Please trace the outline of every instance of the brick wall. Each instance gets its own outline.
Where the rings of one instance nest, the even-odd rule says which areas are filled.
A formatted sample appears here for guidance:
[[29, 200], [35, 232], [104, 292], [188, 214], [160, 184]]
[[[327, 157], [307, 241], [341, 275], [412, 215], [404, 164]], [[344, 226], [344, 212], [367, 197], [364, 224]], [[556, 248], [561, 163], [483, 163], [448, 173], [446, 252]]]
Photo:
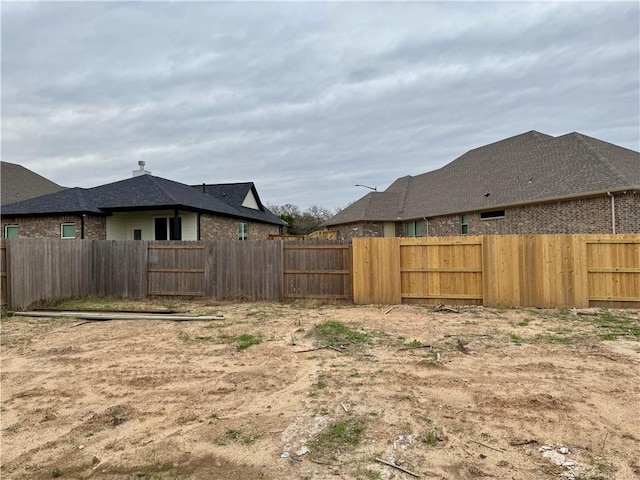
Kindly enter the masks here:
[[[60, 216], [42, 217], [7, 217], [3, 216], [1, 221], [2, 227], [1, 237], [4, 238], [5, 231], [4, 227], [7, 225], [18, 225], [19, 234], [19, 238], [61, 238], [61, 223], [76, 223], [76, 238], [81, 238], [81, 217], [78, 215], [58, 215]], [[85, 239], [106, 239], [106, 217], [99, 216], [87, 215], [85, 218]]]
[[[200, 218], [200, 235], [202, 240], [214, 240], [223, 239], [238, 240], [239, 225], [240, 221], [236, 219], [224, 217], [220, 217], [207, 214], [202, 214]], [[266, 240], [270, 234], [276, 235], [280, 233], [280, 228], [276, 225], [247, 221], [248, 225], [248, 240]]]
[[356, 237], [384, 237], [384, 222], [361, 222], [359, 223], [354, 223], [335, 226], [331, 226], [330, 229], [338, 231], [338, 238], [341, 240], [349, 240]]
[[626, 194], [615, 194], [616, 219], [616, 233], [640, 233], [640, 192], [629, 192]]
[[[552, 203], [525, 206], [506, 209], [504, 218], [480, 219], [480, 212], [468, 213], [468, 235], [505, 234], [531, 234], [612, 233], [611, 197], [605, 196], [577, 199]], [[615, 194], [616, 214], [616, 233], [640, 233], [640, 193], [629, 192], [625, 194]], [[429, 218], [429, 236], [461, 235], [461, 221], [460, 214]], [[423, 225], [423, 235], [426, 235], [426, 229]]]

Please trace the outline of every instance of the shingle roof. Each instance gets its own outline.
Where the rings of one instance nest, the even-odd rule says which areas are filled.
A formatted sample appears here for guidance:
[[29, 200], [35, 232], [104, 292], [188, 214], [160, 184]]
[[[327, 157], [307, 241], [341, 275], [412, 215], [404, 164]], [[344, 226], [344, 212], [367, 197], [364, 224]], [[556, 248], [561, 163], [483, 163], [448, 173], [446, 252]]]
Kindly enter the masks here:
[[1, 196], [0, 203], [2, 206], [35, 197], [63, 190], [63, 187], [20, 165], [2, 161], [0, 165]]
[[234, 206], [208, 194], [181, 183], [150, 175], [143, 175], [92, 188], [74, 188], [17, 203], [3, 207], [2, 215], [13, 216], [42, 215], [68, 213], [90, 213], [98, 215], [106, 215], [111, 212], [175, 208], [247, 219], [265, 223], [285, 225], [281, 220], [266, 209], [258, 210]]
[[[413, 177], [409, 176], [399, 178], [384, 192], [369, 194], [327, 221], [326, 226], [363, 221], [405, 220], [506, 207], [513, 205], [549, 201], [614, 191], [640, 189], [640, 153], [577, 133], [554, 137], [532, 131], [469, 151], [440, 169]], [[378, 209], [365, 209], [359, 204], [368, 197], [377, 195], [381, 198]], [[393, 202], [384, 202], [384, 196], [390, 193], [397, 195], [405, 194], [403, 203], [400, 208]]]
[[[262, 203], [253, 182], [243, 182], [241, 183], [213, 184], [204, 184], [204, 190], [208, 194], [233, 207], [241, 213], [245, 218], [254, 219], [260, 219], [283, 226], [287, 224], [265, 207]], [[260, 210], [243, 206], [243, 202], [251, 191]], [[203, 185], [193, 185], [192, 188], [202, 191]]]

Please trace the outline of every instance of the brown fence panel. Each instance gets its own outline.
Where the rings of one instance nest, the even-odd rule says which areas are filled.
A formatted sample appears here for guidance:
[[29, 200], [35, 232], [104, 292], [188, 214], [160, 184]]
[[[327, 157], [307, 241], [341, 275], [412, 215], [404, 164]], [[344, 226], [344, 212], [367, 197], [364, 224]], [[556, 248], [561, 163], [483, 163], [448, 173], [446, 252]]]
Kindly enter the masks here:
[[206, 254], [204, 266], [206, 283], [205, 290], [207, 296], [218, 299], [238, 299], [260, 301], [277, 301], [282, 299], [282, 243], [265, 240], [245, 241], [241, 242], [234, 240], [221, 240], [219, 241], [205, 242]]
[[156, 242], [148, 242], [147, 253], [147, 294], [154, 296], [203, 296], [205, 292], [204, 257], [204, 245], [200, 242]]
[[14, 309], [22, 309], [35, 301], [87, 296], [92, 294], [91, 277], [91, 241], [60, 239], [17, 239], [6, 241], [7, 249], [7, 264], [11, 287], [8, 298], [8, 307]]
[[353, 294], [354, 302], [360, 304], [401, 304], [400, 242], [400, 238], [354, 238], [352, 243], [353, 253]]
[[484, 259], [483, 263], [484, 287], [484, 305], [491, 306], [535, 307], [548, 308], [577, 307], [588, 307], [588, 302], [585, 248], [585, 236], [581, 235], [496, 235], [484, 237]]
[[590, 238], [586, 239], [588, 275], [589, 301], [590, 306], [640, 308], [640, 238]]
[[443, 237], [441, 238], [402, 238], [400, 244], [401, 296], [403, 303], [438, 304], [436, 303], [482, 305], [483, 296], [482, 271], [482, 237]]
[[315, 239], [302, 242], [288, 242], [283, 245], [284, 287], [284, 296], [288, 298], [319, 298], [348, 299], [352, 298], [351, 285], [351, 247], [349, 243], [336, 241]]
[[107, 296], [121, 298], [139, 299], [147, 297], [147, 280], [146, 276], [147, 260], [147, 241], [92, 240], [92, 270], [91, 274], [92, 280], [92, 294], [99, 296]]

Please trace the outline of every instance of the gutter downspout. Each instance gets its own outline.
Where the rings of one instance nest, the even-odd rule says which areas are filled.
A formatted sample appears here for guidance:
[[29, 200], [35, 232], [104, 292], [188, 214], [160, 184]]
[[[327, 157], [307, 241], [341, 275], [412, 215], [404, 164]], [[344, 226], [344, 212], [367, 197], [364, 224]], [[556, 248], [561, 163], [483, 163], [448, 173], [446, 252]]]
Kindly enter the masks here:
[[81, 239], [85, 239], [85, 220], [86, 214], [81, 214]]
[[607, 194], [611, 199], [611, 215], [612, 233], [616, 235], [616, 230], [615, 209], [615, 199], [614, 194], [613, 196], [611, 192], [607, 192]]

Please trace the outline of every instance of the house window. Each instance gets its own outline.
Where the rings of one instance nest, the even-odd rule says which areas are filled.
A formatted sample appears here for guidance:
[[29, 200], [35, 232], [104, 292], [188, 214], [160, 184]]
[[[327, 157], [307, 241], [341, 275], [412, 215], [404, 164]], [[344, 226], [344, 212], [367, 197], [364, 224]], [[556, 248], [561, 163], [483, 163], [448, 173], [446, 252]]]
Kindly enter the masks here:
[[460, 219], [461, 225], [461, 234], [463, 235], [467, 235], [468, 233], [468, 216], [467, 214], [463, 214]]
[[504, 210], [498, 210], [494, 211], [480, 212], [480, 218], [483, 219], [489, 219], [502, 218], [506, 215]]
[[133, 239], [136, 240], [141, 240], [142, 238], [142, 230], [140, 229], [134, 229], [133, 232]]
[[182, 236], [181, 233], [181, 217], [177, 217], [177, 232], [174, 228], [175, 221], [174, 217], [159, 217], [155, 219], [155, 240], [181, 240]]
[[61, 238], [66, 239], [71, 239], [76, 238], [76, 224], [74, 223], [65, 223], [61, 224]]
[[405, 223], [405, 235], [408, 237], [417, 237], [421, 236], [421, 221], [410, 221]]
[[248, 238], [248, 223], [242, 222], [241, 221], [238, 225], [238, 239], [241, 240], [247, 240]]
[[6, 239], [18, 238], [19, 234], [19, 232], [18, 225], [6, 225], [5, 228], [4, 235]]

